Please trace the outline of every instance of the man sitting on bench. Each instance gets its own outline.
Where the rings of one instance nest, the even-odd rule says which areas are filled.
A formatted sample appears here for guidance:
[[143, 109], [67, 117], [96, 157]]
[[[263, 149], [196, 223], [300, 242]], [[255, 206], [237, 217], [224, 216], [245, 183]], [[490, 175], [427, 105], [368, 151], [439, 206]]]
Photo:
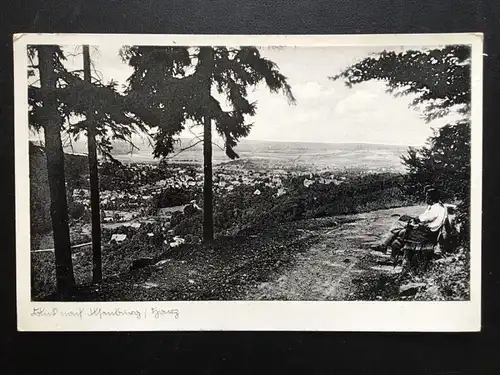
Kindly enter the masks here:
[[439, 191], [433, 188], [426, 188], [426, 202], [428, 206], [424, 212], [416, 218], [405, 215], [401, 216], [394, 224], [381, 243], [370, 247], [373, 250], [386, 253], [388, 245], [393, 249], [400, 250], [404, 244], [404, 238], [407, 233], [407, 223], [410, 222], [412, 231], [411, 235], [433, 242], [437, 241], [438, 233], [444, 224], [447, 217], [447, 209], [441, 201]]

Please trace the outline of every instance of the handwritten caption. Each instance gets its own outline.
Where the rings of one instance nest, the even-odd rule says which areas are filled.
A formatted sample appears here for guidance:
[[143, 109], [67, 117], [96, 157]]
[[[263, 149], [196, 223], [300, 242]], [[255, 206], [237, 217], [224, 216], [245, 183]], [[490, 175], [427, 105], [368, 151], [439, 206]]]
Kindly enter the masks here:
[[84, 319], [100, 319], [125, 317], [127, 318], [132, 317], [139, 320], [168, 318], [179, 319], [180, 314], [178, 309], [165, 309], [154, 307], [139, 309], [134, 309], [114, 308], [110, 309], [100, 308], [81, 308], [71, 309], [49, 308], [43, 308], [37, 307], [32, 309], [31, 316], [39, 318], [54, 318], [58, 317]]

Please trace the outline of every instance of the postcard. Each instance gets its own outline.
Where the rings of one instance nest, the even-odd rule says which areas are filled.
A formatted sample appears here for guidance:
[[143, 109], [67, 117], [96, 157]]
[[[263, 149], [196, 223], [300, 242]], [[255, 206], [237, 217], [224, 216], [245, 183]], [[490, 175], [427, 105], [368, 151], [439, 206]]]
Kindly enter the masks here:
[[480, 33], [455, 34], [349, 35], [220, 35], [14, 34], [15, 91], [16, 251], [18, 330], [23, 331], [409, 331], [461, 332], [481, 330], [482, 93], [483, 37]]

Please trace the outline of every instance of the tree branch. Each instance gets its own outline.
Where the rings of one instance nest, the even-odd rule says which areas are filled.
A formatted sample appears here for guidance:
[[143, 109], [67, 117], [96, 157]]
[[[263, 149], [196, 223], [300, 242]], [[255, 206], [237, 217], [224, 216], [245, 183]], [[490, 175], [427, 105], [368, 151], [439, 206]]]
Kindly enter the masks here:
[[[193, 134], [195, 138], [196, 138], [200, 141], [203, 141], [203, 138], [202, 138], [198, 135], [194, 133], [191, 129], [192, 128], [188, 128], [188, 130], [189, 130], [191, 134]], [[222, 151], [225, 151], [225, 149], [216, 143], [214, 142], [212, 142], [212, 146], [213, 145], [217, 147]]]
[[198, 135], [194, 133], [191, 129], [191, 127], [188, 128], [188, 129], [190, 133], [194, 135], [197, 139], [202, 141], [203, 139]]
[[214, 142], [212, 142], [212, 144], [220, 149], [220, 150], [225, 152], [225, 149], [216, 143]]
[[145, 137], [148, 143], [151, 148], [154, 148], [154, 145], [152, 141], [152, 137], [149, 133], [145, 133], [146, 136]]
[[194, 147], [200, 143], [204, 141], [202, 140], [200, 140], [191, 145], [181, 149], [181, 150], [172, 156], [171, 157], [167, 157], [164, 159], [169, 160], [174, 158], [183, 152], [190, 149]]

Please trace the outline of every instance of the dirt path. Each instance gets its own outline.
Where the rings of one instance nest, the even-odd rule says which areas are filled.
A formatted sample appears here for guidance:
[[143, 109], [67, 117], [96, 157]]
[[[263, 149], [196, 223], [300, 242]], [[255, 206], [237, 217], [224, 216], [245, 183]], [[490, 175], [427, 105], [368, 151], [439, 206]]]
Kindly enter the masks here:
[[355, 221], [342, 224], [334, 228], [323, 228], [311, 231], [320, 238], [310, 249], [303, 253], [298, 254], [294, 262], [286, 268], [271, 276], [269, 281], [260, 283], [249, 289], [242, 298], [249, 300], [347, 300], [354, 292], [353, 278], [363, 278], [363, 274], [400, 272], [399, 268], [381, 264], [387, 256], [370, 250], [369, 246], [378, 241], [389, 228], [394, 218], [390, 215], [406, 213], [412, 215], [417, 215], [424, 210], [422, 206], [413, 206], [400, 208], [376, 211], [355, 215], [348, 215]]

